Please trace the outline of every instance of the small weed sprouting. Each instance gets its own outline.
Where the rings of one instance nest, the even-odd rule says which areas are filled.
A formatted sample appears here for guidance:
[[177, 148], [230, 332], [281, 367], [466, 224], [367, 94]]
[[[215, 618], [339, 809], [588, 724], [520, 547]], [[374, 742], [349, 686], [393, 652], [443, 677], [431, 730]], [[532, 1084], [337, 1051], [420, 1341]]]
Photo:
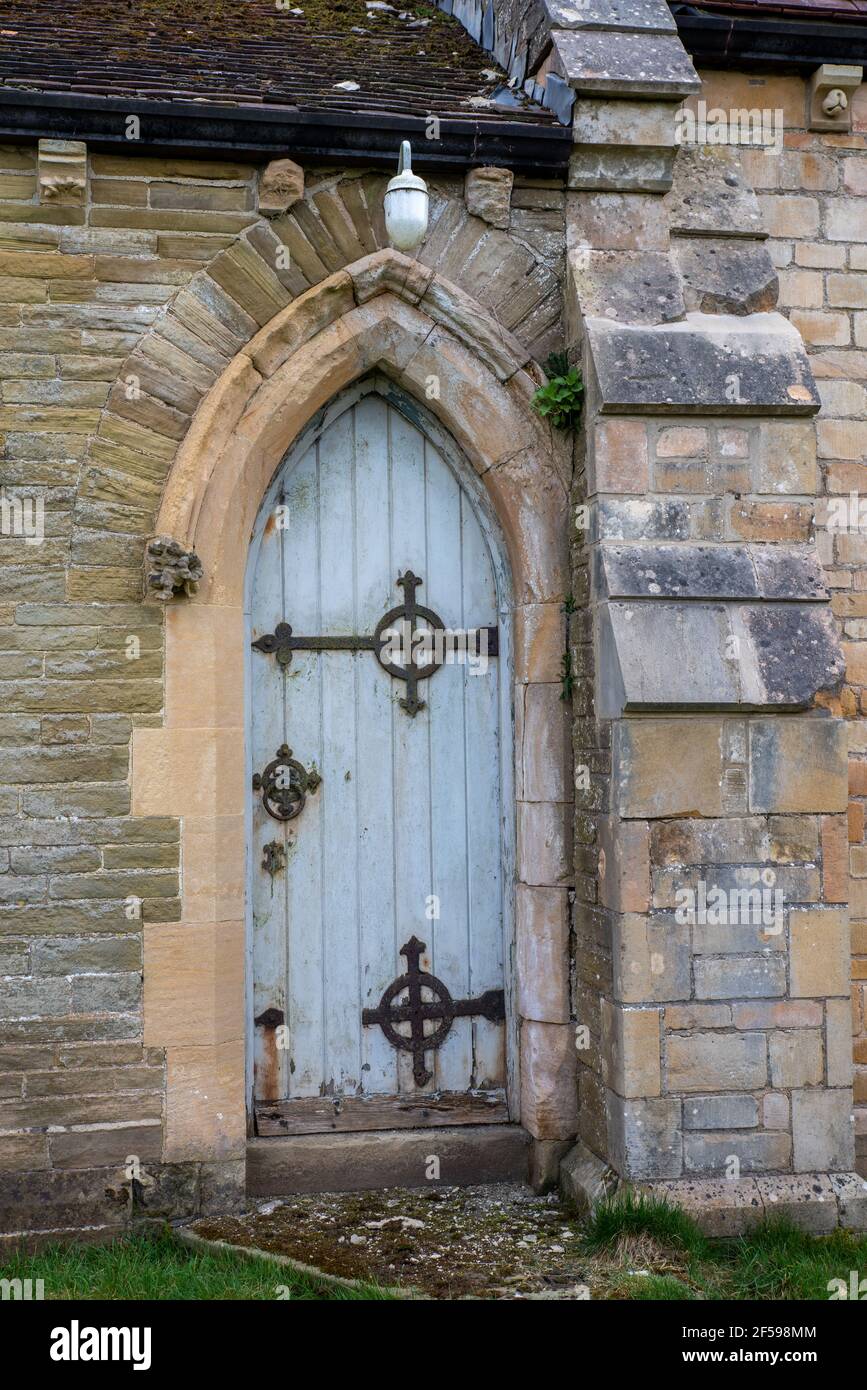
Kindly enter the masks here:
[[574, 684], [574, 675], [572, 669], [571, 653], [568, 649], [563, 652], [561, 663], [561, 680], [562, 688], [560, 697], [562, 701], [570, 701], [572, 697]]
[[574, 430], [579, 423], [583, 406], [584, 385], [581, 374], [577, 368], [570, 368], [566, 353], [551, 353], [546, 361], [545, 370], [549, 379], [547, 385], [539, 389], [533, 397], [532, 405], [539, 415], [548, 420], [558, 429], [565, 431]]

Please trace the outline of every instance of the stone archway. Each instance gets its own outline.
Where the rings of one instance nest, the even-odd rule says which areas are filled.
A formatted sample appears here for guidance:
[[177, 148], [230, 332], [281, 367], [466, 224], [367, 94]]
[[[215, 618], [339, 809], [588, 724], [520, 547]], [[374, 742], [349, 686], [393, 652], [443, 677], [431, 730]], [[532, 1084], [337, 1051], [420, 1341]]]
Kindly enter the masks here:
[[165, 1161], [216, 1160], [242, 1156], [246, 1129], [244, 1082], [245, 878], [243, 592], [247, 544], [262, 499], [282, 456], [319, 409], [356, 379], [377, 368], [426, 405], [447, 429], [482, 480], [505, 537], [514, 585], [517, 863], [516, 1004], [521, 1023], [521, 1121], [537, 1140], [564, 1140], [574, 1134], [575, 1086], [568, 995], [568, 850], [571, 792], [566, 715], [560, 685], [563, 633], [562, 604], [568, 589], [568, 449], [530, 409], [537, 378], [525, 350], [457, 287], [395, 252], [378, 252], [327, 278], [274, 316], [234, 358], [198, 409], [169, 473], [156, 528], [201, 555], [206, 577], [193, 600], [170, 605], [167, 615], [164, 722], [133, 733], [133, 814], [178, 816], [182, 821], [182, 921], [147, 926], [145, 942], [145, 1040], [168, 1053]]

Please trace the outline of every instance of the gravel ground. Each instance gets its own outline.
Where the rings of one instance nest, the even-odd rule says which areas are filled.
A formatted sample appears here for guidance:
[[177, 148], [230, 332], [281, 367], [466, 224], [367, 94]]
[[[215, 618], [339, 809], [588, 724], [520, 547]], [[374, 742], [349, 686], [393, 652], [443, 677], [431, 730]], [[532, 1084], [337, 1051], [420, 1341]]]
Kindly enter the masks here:
[[302, 1195], [261, 1202], [246, 1215], [199, 1220], [190, 1228], [203, 1237], [287, 1255], [332, 1274], [413, 1288], [433, 1298], [586, 1298], [595, 1262], [580, 1253], [580, 1224], [565, 1212], [556, 1195], [538, 1197], [527, 1187], [512, 1184], [418, 1190], [390, 1189], [359, 1193]]

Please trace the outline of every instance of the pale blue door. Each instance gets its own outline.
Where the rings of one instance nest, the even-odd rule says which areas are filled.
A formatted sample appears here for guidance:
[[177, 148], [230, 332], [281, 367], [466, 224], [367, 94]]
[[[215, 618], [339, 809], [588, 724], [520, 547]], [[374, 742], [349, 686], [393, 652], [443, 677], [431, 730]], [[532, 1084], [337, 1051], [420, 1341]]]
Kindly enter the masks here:
[[[488, 629], [495, 650], [498, 625], [497, 573], [477, 505], [426, 432], [375, 390], [367, 389], [286, 459], [260, 524], [251, 585], [251, 736], [254, 1094], [271, 1103], [272, 1133], [323, 1127], [316, 1118], [340, 1111], [343, 1127], [377, 1127], [391, 1105], [445, 1092], [460, 1119], [461, 1095], [471, 1111], [505, 1119], [504, 924], [507, 860], [501, 765], [506, 656], [446, 662], [417, 686], [415, 711], [407, 682], [388, 673], [367, 644], [385, 614], [405, 602], [407, 571], [420, 580], [415, 597], [453, 631]], [[412, 1040], [412, 1021], [395, 1013], [390, 1032], [363, 1014], [377, 1011], [387, 987], [410, 968], [414, 948], [417, 970], [435, 978], [461, 1006], [446, 1027], [437, 989], [420, 983], [415, 1000], [431, 1006], [419, 1029], [442, 1044], [413, 1050], [395, 1045], [394, 1035]], [[387, 1011], [410, 1007], [409, 987], [394, 992]], [[316, 643], [293, 649], [281, 624]]]

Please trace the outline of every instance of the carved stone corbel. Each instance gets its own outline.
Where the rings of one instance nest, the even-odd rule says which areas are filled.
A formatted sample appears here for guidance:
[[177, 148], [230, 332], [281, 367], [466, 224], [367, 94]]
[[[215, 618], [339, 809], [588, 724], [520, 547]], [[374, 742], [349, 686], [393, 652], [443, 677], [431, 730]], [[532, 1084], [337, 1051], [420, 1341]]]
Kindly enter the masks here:
[[847, 133], [852, 129], [851, 101], [863, 79], [864, 68], [860, 66], [825, 63], [815, 70], [807, 87], [807, 102], [806, 123], [808, 130]]
[[149, 540], [146, 547], [145, 564], [145, 596], [161, 602], [169, 602], [181, 596], [189, 597], [195, 593], [204, 573], [202, 564], [195, 552], [185, 550], [181, 544], [169, 536], [158, 536]]
[[38, 179], [39, 201], [62, 205], [76, 205], [83, 206], [86, 201], [87, 181], [87, 147], [85, 142], [74, 140], [58, 140], [45, 138], [38, 141]]

